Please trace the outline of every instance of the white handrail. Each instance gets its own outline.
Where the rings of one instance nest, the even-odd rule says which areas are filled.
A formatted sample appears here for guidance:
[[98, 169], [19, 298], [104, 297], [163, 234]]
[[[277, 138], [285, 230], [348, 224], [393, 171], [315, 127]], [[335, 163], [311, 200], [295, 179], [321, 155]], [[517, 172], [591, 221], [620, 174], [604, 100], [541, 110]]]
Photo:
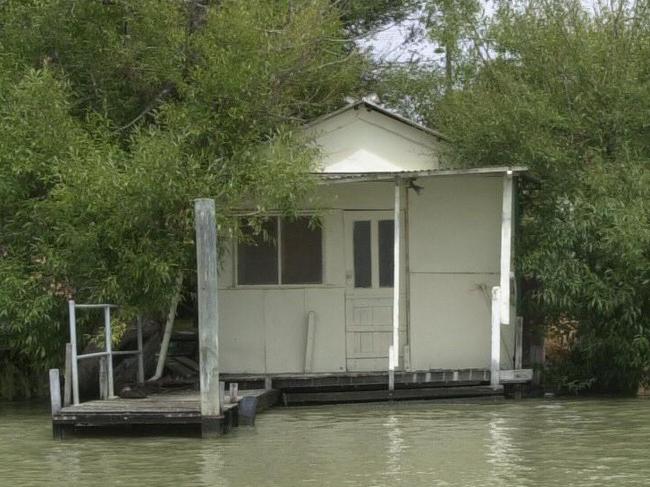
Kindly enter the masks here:
[[[139, 316], [137, 322], [137, 336], [138, 350], [116, 351], [112, 351], [111, 308], [117, 308], [117, 305], [109, 304], [76, 304], [74, 300], [69, 300], [69, 323], [70, 333], [73, 405], [80, 404], [79, 391], [78, 368], [78, 361], [85, 359], [103, 357], [107, 357], [107, 372], [108, 394], [109, 399], [114, 397], [113, 356], [118, 355], [138, 355], [138, 382], [142, 383], [144, 378], [143, 369], [142, 320]], [[84, 354], [77, 354], [76, 325], [76, 309], [104, 309], [104, 327], [105, 343], [103, 352], [95, 352]]]

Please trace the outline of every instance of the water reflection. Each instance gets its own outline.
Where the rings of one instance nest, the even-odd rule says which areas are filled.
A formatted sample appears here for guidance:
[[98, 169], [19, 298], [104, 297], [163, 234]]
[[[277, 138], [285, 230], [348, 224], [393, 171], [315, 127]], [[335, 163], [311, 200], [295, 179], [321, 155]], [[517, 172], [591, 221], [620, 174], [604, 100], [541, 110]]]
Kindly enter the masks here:
[[401, 457], [404, 441], [402, 437], [402, 431], [399, 426], [400, 420], [398, 416], [394, 414], [390, 414], [386, 419], [384, 426], [387, 430], [387, 442], [388, 446], [387, 451], [386, 473], [390, 475], [399, 475], [401, 470]]
[[188, 485], [230, 487], [249, 486], [380, 486], [545, 487], [557, 485], [574, 487], [601, 486], [630, 487], [650, 485], [650, 402], [641, 400], [593, 400], [585, 401], [529, 401], [480, 404], [401, 403], [330, 406], [273, 410], [260, 417], [255, 428], [238, 428], [226, 437], [213, 440], [172, 437], [96, 437], [53, 441], [46, 407], [0, 405], [0, 484], [14, 487], [46, 485], [87, 486], [133, 485], [180, 486]]

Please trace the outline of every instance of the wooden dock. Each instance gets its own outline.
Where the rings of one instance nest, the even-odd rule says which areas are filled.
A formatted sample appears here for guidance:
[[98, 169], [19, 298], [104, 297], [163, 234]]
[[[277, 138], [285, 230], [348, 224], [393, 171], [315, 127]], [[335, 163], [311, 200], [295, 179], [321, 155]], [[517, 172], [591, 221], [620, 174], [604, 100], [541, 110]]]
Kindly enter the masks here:
[[[57, 413], [52, 416], [53, 430], [55, 438], [62, 438], [66, 433], [90, 431], [104, 427], [135, 426], [147, 426], [154, 429], [172, 425], [188, 427], [188, 430], [200, 430], [202, 419], [200, 408], [200, 393], [193, 391], [177, 391], [164, 393], [154, 394], [142, 399], [134, 399], [118, 398], [106, 400], [94, 400], [75, 405], [64, 407]], [[256, 390], [240, 390], [238, 400], [233, 401], [226, 395], [222, 406], [221, 433], [225, 433], [235, 426], [239, 425], [240, 416], [239, 405], [247, 398], [253, 398], [254, 414], [270, 407], [278, 401], [279, 392], [275, 390], [254, 389]], [[251, 422], [248, 416], [246, 422]]]

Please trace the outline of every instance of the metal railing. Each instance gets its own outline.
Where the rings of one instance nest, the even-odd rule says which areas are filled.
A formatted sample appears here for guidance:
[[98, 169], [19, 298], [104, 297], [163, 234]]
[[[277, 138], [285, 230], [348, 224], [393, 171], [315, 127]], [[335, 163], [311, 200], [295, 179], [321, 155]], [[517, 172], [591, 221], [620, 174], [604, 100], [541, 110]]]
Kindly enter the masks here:
[[[78, 362], [80, 360], [95, 358], [106, 358], [106, 363], [107, 395], [109, 399], [114, 397], [113, 356], [118, 355], [138, 355], [138, 383], [144, 383], [142, 323], [141, 316], [137, 320], [137, 350], [121, 351], [112, 351], [112, 344], [111, 317], [111, 309], [119, 307], [112, 304], [76, 304], [74, 300], [69, 300], [69, 318], [71, 353], [71, 371], [73, 402], [74, 406], [80, 404], [79, 395]], [[76, 323], [76, 309], [103, 309], [104, 321], [105, 348], [103, 352], [96, 352], [78, 355], [77, 350]]]

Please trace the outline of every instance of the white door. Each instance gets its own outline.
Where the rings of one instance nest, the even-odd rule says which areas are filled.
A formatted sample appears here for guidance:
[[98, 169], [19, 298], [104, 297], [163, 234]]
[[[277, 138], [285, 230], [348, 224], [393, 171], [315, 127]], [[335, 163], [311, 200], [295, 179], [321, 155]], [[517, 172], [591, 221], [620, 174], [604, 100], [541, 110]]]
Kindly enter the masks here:
[[[346, 258], [346, 359], [348, 371], [386, 371], [388, 367], [388, 349], [392, 342], [392, 333], [394, 238], [394, 214], [390, 211], [346, 211], [344, 216], [345, 220]], [[405, 306], [400, 306], [400, 356], [403, 356], [403, 347], [406, 343], [405, 320]], [[400, 369], [404, 359], [400, 358]]]

